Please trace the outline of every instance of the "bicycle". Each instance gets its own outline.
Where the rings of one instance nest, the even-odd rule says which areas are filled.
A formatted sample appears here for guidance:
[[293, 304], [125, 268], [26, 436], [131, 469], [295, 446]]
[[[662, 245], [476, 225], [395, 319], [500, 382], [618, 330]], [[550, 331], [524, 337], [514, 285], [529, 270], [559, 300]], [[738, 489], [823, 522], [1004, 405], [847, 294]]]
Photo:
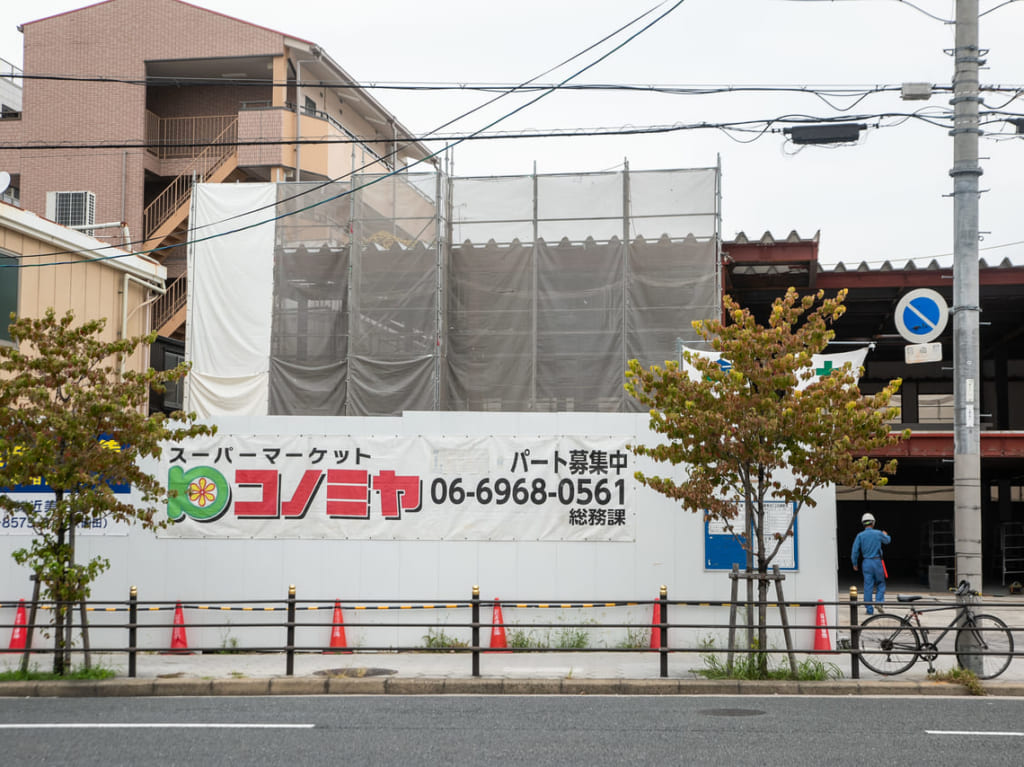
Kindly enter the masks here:
[[[909, 612], [904, 616], [881, 612], [869, 618], [859, 627], [860, 661], [871, 670], [881, 675], [894, 675], [906, 671], [920, 658], [928, 661], [930, 673], [934, 672], [933, 662], [939, 655], [937, 644], [951, 631], [956, 631], [954, 648], [959, 666], [966, 669], [981, 668], [978, 679], [991, 679], [1003, 673], [1012, 659], [1014, 646], [1012, 634], [1004, 622], [995, 616], [975, 613], [969, 599], [980, 594], [971, 590], [969, 582], [961, 581], [956, 591], [956, 596], [968, 599], [961, 604], [919, 608], [912, 605]], [[922, 625], [920, 618], [921, 614], [955, 609], [956, 614], [952, 620], [932, 642], [929, 636], [929, 629]], [[910, 603], [922, 599], [921, 595], [897, 595], [897, 602]]]

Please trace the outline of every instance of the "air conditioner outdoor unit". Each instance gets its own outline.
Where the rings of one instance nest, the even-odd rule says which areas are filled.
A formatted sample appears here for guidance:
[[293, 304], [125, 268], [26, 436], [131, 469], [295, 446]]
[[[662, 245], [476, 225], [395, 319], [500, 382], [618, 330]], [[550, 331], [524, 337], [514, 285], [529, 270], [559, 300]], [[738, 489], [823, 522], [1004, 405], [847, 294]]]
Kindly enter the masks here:
[[57, 223], [66, 226], [76, 228], [92, 237], [94, 230], [82, 228], [95, 224], [95, 193], [87, 191], [72, 191], [68, 192], [47, 192], [46, 216]]

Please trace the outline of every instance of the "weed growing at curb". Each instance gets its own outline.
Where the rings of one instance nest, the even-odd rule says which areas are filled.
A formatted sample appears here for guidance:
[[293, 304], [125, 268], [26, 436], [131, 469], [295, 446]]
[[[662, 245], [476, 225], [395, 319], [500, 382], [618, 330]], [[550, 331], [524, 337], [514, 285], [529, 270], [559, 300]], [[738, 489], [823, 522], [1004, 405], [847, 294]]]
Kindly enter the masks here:
[[0, 682], [15, 681], [79, 680], [99, 680], [112, 678], [116, 676], [115, 670], [102, 667], [93, 667], [88, 669], [80, 668], [63, 675], [40, 671], [36, 667], [24, 672], [17, 670], [8, 670], [0, 671]]
[[785, 660], [775, 667], [768, 667], [766, 674], [761, 670], [757, 653], [739, 653], [734, 657], [731, 670], [726, 662], [719, 657], [715, 648], [714, 639], [708, 638], [701, 641], [701, 657], [705, 664], [705, 668], [693, 670], [693, 673], [708, 679], [767, 680], [822, 681], [842, 679], [844, 675], [838, 665], [823, 662], [816, 658], [808, 658], [798, 663], [795, 677]]
[[980, 696], [984, 696], [988, 694], [975, 673], [969, 670], [956, 667], [942, 672], [929, 672], [929, 679], [933, 681], [956, 683], [962, 685], [971, 695]]

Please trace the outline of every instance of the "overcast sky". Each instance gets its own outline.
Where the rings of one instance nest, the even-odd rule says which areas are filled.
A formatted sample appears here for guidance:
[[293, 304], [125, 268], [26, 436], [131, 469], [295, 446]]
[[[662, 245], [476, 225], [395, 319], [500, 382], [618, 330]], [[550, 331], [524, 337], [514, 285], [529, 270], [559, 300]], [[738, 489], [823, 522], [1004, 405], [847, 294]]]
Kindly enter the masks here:
[[[793, 229], [806, 238], [821, 230], [821, 261], [878, 264], [952, 253], [951, 140], [945, 128], [914, 119], [886, 118], [853, 146], [797, 149], [781, 135], [692, 130], [656, 135], [467, 141], [453, 152], [456, 175], [529, 174], [535, 161], [540, 173], [618, 169], [625, 158], [635, 170], [722, 166], [722, 232], [727, 240], [743, 230], [752, 240], [768, 230], [781, 239]], [[949, 85], [952, 74], [953, 27], [897, 0], [687, 0], [674, 12], [573, 82], [625, 85], [778, 86], [844, 89], [922, 82]], [[374, 0], [367, 2], [304, 0], [200, 0], [194, 4], [317, 43], [358, 81], [370, 83], [520, 83], [547, 71], [655, 5], [658, 0]], [[711, 95], [560, 91], [495, 126], [495, 130], [579, 129], [762, 120], [797, 114], [823, 118], [842, 114], [813, 93], [745, 92]], [[982, 141], [981, 255], [989, 262], [1024, 262], [1024, 138], [1011, 138], [1012, 127], [999, 122]], [[1024, 89], [1024, 3], [983, 0], [980, 41], [988, 62], [981, 83]], [[477, 92], [407, 92], [376, 90], [373, 94], [416, 134], [429, 131], [493, 96]], [[0, 57], [20, 66], [22, 58], [19, 24], [87, 5], [81, 0], [34, 0], [24, 3], [4, 2], [0, 11]], [[875, 126], [878, 114], [949, 110], [949, 94], [937, 94], [928, 102], [903, 102], [896, 93], [878, 93], [862, 99], [831, 98], [833, 105]], [[527, 101], [521, 97], [503, 100], [446, 130], [471, 133]], [[611, 48], [608, 44], [541, 78], [544, 83], [560, 81]], [[919, 8], [944, 19], [953, 19], [954, 0], [914, 0]], [[986, 95], [987, 106], [1024, 114], [1024, 96], [1006, 105], [1013, 93]]]

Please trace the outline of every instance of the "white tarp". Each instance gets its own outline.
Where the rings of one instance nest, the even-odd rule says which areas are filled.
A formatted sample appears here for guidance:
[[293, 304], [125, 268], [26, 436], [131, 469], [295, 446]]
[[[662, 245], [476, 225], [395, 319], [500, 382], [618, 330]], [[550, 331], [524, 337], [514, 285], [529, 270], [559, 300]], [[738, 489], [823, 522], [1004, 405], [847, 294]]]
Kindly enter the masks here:
[[186, 409], [205, 417], [213, 414], [256, 415], [267, 411], [273, 290], [274, 222], [262, 223], [275, 216], [276, 184], [256, 184], [196, 185], [193, 189], [192, 221], [204, 224], [193, 232], [188, 258], [188, 305], [186, 355], [194, 367], [186, 380], [187, 394]]
[[256, 435], [222, 433], [166, 447], [159, 472], [178, 495], [167, 506], [173, 524], [158, 534], [163, 537], [290, 538], [373, 540], [635, 541], [633, 459], [623, 437], [560, 436], [556, 437], [443, 436], [371, 437], [330, 435]]

